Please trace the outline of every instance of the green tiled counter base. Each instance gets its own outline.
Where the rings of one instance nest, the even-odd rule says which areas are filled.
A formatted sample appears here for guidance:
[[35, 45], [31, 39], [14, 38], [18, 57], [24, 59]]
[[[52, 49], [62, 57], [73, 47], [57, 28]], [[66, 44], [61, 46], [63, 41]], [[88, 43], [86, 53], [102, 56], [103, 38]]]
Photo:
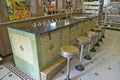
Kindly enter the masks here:
[[16, 29], [14, 29], [9, 27], [8, 30], [9, 35], [12, 48], [13, 53], [16, 66], [25, 73], [31, 77], [36, 80], [41, 80], [41, 76], [40, 72], [45, 69], [49, 66], [51, 66], [54, 62], [60, 58], [59, 52], [60, 47], [65, 44], [74, 44], [75, 42], [76, 37], [80, 35], [84, 35], [86, 31], [91, 30], [94, 26], [95, 28], [96, 24], [97, 18], [92, 18], [94, 19], [84, 21], [76, 24], [67, 26], [63, 28], [50, 32], [50, 35], [52, 36], [49, 37], [48, 33], [38, 36], [34, 34], [27, 32]]

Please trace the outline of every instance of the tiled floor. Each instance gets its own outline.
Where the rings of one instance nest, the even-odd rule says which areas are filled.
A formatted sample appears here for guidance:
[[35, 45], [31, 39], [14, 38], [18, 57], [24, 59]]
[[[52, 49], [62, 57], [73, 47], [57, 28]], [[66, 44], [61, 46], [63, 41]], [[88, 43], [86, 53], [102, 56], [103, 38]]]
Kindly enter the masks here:
[[13, 57], [11, 54], [9, 57], [3, 59], [5, 60], [1, 61], [4, 63], [2, 64], [0, 64], [0, 80], [34, 80], [20, 70], [16, 67], [15, 68]]
[[15, 74], [4, 66], [2, 65], [0, 65], [0, 80], [23, 80]]
[[[84, 59], [83, 58], [83, 63], [85, 67], [85, 70], [80, 72], [80, 71], [75, 70], [74, 66], [78, 63], [79, 59], [80, 58], [74, 59], [71, 61], [71, 71], [70, 69], [71, 73], [70, 76], [71, 80], [120, 80], [120, 31], [108, 30], [106, 30], [106, 36], [105, 34], [106, 38], [102, 40], [104, 41], [102, 42], [100, 42], [101, 47], [96, 47], [97, 52], [91, 52], [92, 58], [93, 59], [89, 61]], [[64, 79], [66, 75], [66, 67], [60, 71], [52, 80], [64, 80]]]
[[[73, 59], [71, 62], [71, 71], [70, 69], [71, 73], [70, 76], [71, 80], [120, 80], [120, 31], [108, 30], [106, 30], [106, 35], [105, 33], [106, 38], [102, 40], [104, 41], [102, 42], [100, 42], [101, 47], [96, 47], [97, 52], [91, 52], [92, 60], [88, 61], [88, 60], [83, 59], [83, 63], [85, 67], [85, 70], [80, 72], [80, 71], [75, 70], [74, 66], [78, 63], [79, 59], [80, 58]], [[9, 67], [10, 66], [6, 67], [2, 65], [0, 65], [0, 80], [24, 80], [20, 77], [19, 77], [14, 73], [8, 69]], [[60, 71], [52, 80], [64, 80], [66, 73], [66, 67]], [[8, 59], [10, 63], [14, 61], [10, 59], [12, 58]], [[7, 63], [7, 60], [6, 61]]]

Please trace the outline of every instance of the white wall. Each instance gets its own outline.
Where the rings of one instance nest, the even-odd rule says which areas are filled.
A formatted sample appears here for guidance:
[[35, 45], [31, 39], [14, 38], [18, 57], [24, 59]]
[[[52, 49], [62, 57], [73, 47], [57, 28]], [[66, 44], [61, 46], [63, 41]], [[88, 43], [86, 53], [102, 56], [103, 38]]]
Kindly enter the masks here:
[[62, 0], [58, 0], [58, 10], [61, 11], [62, 9]]
[[106, 6], [109, 2], [110, 4], [110, 0], [104, 0], [104, 6]]

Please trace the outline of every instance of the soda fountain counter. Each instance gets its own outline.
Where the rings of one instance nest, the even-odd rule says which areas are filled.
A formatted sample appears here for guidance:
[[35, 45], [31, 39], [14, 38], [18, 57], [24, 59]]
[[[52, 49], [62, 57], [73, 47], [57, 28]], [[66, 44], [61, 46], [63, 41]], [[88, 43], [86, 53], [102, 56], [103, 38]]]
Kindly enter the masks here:
[[10, 42], [8, 34], [7, 26], [8, 26], [12, 24], [23, 25], [24, 26], [30, 24], [39, 22], [43, 24], [45, 22], [57, 19], [57, 20], [60, 19], [65, 19], [65, 14], [64, 13], [62, 14], [51, 15], [47, 16], [35, 17], [29, 19], [19, 20], [15, 21], [5, 22], [0, 23], [0, 56], [5, 57], [11, 55], [12, 53]]
[[[49, 23], [42, 25], [40, 23], [36, 23], [24, 25], [24, 24], [19, 25], [16, 23], [17, 24], [13, 24], [8, 27], [8, 31], [11, 44], [14, 58], [16, 67], [18, 68], [31, 77], [35, 80], [50, 80], [58, 71], [64, 67], [65, 63], [65, 59], [61, 58], [60, 53], [59, 55], [60, 50], [59, 50], [62, 45], [67, 44], [74, 44], [75, 42], [76, 37], [80, 35], [84, 35], [85, 32], [92, 29], [96, 25], [97, 21], [97, 17], [95, 16], [88, 16], [90, 17], [76, 19], [60, 20], [53, 21]], [[48, 68], [54, 64], [54, 63], [58, 65], [52, 67], [52, 69], [50, 68]], [[62, 61], [64, 62], [61, 62]]]

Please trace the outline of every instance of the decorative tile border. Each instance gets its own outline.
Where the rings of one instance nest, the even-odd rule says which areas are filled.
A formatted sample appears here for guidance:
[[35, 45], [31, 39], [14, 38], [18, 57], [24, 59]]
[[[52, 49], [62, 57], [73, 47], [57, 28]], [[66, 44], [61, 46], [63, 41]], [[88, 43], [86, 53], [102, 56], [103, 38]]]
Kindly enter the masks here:
[[21, 78], [21, 79], [26, 80], [34, 80], [32, 78], [28, 76], [23, 72], [16, 67], [15, 68], [14, 64], [10, 63], [7, 62], [7, 63], [2, 64], [11, 71]]

